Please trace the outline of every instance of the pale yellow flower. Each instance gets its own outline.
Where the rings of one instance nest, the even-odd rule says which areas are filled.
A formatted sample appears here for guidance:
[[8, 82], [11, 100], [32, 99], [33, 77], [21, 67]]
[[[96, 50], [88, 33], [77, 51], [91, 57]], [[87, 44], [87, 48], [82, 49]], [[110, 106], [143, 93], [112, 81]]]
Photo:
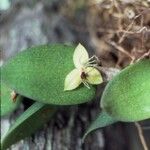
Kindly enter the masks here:
[[92, 60], [96, 57], [94, 56], [90, 58], [85, 48], [80, 44], [79, 43], [75, 50], [73, 56], [73, 60], [75, 67], [75, 69], [74, 69], [66, 76], [64, 85], [64, 89], [65, 91], [70, 90], [72, 90], [76, 88], [82, 83], [88, 88], [90, 88], [89, 84], [99, 84], [103, 82], [102, 77], [99, 71], [95, 68], [96, 64], [96, 61], [94, 60]]

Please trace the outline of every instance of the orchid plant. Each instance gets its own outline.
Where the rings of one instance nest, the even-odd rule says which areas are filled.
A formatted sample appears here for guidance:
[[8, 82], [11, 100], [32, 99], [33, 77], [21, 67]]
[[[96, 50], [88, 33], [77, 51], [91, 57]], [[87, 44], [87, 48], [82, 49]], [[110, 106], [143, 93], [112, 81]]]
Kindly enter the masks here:
[[[91, 101], [95, 97], [96, 89], [93, 85], [97, 85], [103, 82], [102, 76], [98, 69], [98, 59], [95, 55], [90, 58], [85, 48], [79, 43], [77, 47], [60, 44], [52, 44], [50, 45], [42, 45], [29, 48], [19, 53], [7, 61], [1, 66], [1, 104], [2, 116], [9, 114], [15, 110], [21, 104], [22, 100], [32, 102], [33, 104], [17, 118], [1, 141], [1, 150], [5, 150], [18, 141], [33, 134], [34, 133], [54, 116], [60, 108], [60, 106], [69, 105], [67, 106], [77, 105]], [[83, 141], [87, 136], [88, 134], [97, 129], [110, 125], [119, 121], [126, 122], [132, 122], [139, 121], [150, 118], [150, 103], [149, 99], [150, 95], [149, 88], [150, 90], [150, 59], [144, 58], [143, 59], [127, 67], [121, 71], [110, 81], [109, 81], [104, 90], [100, 99], [100, 106], [101, 112], [97, 115], [97, 119], [91, 124], [83, 136]], [[86, 86], [78, 88], [82, 84]], [[65, 53], [65, 57], [61, 56]], [[72, 62], [72, 54], [73, 56], [73, 64]], [[56, 63], [58, 59], [60, 63]], [[72, 71], [73, 65], [75, 67]]]

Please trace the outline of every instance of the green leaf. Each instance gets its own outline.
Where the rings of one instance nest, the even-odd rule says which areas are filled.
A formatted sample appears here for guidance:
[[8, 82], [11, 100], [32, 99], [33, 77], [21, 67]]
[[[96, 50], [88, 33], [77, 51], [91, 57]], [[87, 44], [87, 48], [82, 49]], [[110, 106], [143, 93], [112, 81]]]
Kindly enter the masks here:
[[1, 106], [1, 116], [3, 116], [7, 115], [15, 110], [19, 105], [22, 99], [22, 96], [18, 95], [14, 103], [11, 97], [11, 94], [12, 90], [5, 85], [5, 84], [1, 82], [1, 86], [0, 84], [1, 88], [0, 95], [1, 96], [0, 100]]
[[141, 121], [146, 119], [150, 119], [150, 59], [143, 59], [129, 66], [124, 69], [111, 80], [106, 86], [102, 95], [101, 100], [100, 107], [108, 113], [109, 115], [117, 120], [125, 122], [132, 122]]
[[74, 90], [70, 91], [64, 91], [64, 85], [65, 79], [67, 75], [70, 71], [74, 69], [74, 65], [72, 57], [74, 53], [75, 47], [63, 45], [64, 44], [56, 44], [54, 45], [48, 45], [33, 47], [21, 52], [6, 62], [2, 67], [2, 80], [19, 94], [34, 100], [45, 103], [49, 104], [64, 105], [70, 105], [84, 103], [90, 101], [95, 95], [95, 88], [91, 86], [90, 90], [85, 87], [81, 85]]
[[106, 112], [102, 111], [98, 116], [96, 120], [95, 119], [87, 130], [83, 137], [83, 141], [84, 141], [88, 134], [89, 134], [93, 131], [100, 128], [105, 127], [114, 123], [117, 122], [114, 118], [110, 117]]
[[13, 144], [14, 144], [20, 140], [31, 135], [32, 134], [38, 129], [40, 128], [53, 116], [57, 109], [53, 106], [47, 105], [37, 102], [36, 102], [26, 110], [16, 121], [11, 127], [4, 138], [3, 139], [1, 145], [1, 150], [4, 150], [8, 148]]

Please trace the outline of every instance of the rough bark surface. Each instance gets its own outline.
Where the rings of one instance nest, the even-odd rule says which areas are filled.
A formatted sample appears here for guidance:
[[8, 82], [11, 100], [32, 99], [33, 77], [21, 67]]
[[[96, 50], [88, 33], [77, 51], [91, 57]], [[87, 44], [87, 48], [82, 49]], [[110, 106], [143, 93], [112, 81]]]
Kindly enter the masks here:
[[[34, 45], [59, 42], [68, 43], [78, 43], [79, 41], [85, 44], [88, 49], [92, 49], [84, 20], [84, 16], [80, 15], [74, 21], [74, 23], [64, 16], [59, 13], [59, 6], [62, 4], [55, 1], [57, 0], [49, 2], [45, 1], [45, 4], [40, 1], [36, 2], [36, 4], [32, 4], [29, 0], [25, 2], [22, 1], [18, 3], [14, 0], [13, 7], [6, 12], [2, 12], [0, 20], [0, 47], [3, 51], [2, 56], [2, 61], [6, 60], [11, 56], [21, 50]], [[39, 131], [33, 136], [19, 142], [15, 145], [10, 148], [12, 150], [105, 150], [126, 150], [131, 149], [130, 145], [132, 145], [132, 150], [142, 150], [141, 145], [135, 144], [133, 145], [133, 139], [130, 143], [128, 136], [132, 139], [130, 133], [125, 124], [119, 123], [114, 125], [98, 131], [88, 137], [84, 144], [82, 144], [81, 139], [86, 129], [90, 123], [96, 116], [99, 111], [99, 106], [100, 92], [92, 103], [87, 104], [83, 104], [78, 106], [66, 107], [59, 111], [54, 118]], [[18, 111], [11, 115], [1, 119], [1, 134], [4, 135], [15, 119], [23, 111], [26, 106], [22, 105]], [[113, 69], [106, 69], [105, 67], [104, 71], [109, 80], [117, 71]], [[134, 128], [132, 124], [128, 125], [129, 129]], [[99, 90], [101, 93], [103, 89], [102, 85]], [[135, 136], [134, 141], [138, 141]], [[91, 54], [95, 52], [90, 51]], [[136, 131], [132, 134], [136, 133]]]

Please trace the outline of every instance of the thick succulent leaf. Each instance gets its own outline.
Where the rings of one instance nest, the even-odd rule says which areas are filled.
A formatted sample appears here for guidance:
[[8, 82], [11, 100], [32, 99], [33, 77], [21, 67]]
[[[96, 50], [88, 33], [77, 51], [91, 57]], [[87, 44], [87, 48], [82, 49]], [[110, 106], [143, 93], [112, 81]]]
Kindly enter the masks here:
[[108, 114], [114, 118], [115, 118], [120, 121], [127, 122], [132, 122], [141, 121], [146, 119], [150, 119], [150, 59], [143, 59], [129, 66], [124, 69], [111, 80], [106, 86], [102, 95], [101, 100], [101, 108], [105, 110]]
[[82, 45], [79, 43], [74, 52], [73, 59], [73, 60], [75, 67], [81, 69], [79, 68], [83, 67], [86, 62], [88, 62], [89, 56], [86, 50], [83, 46], [84, 45]]
[[19, 95], [19, 97], [18, 95], [15, 101], [12, 100], [11, 94], [12, 90], [5, 85], [5, 84], [1, 82], [1, 86], [0, 84], [1, 88], [0, 95], [1, 96], [0, 100], [1, 108], [0, 107], [1, 111], [1, 116], [3, 116], [7, 115], [15, 110], [19, 105], [22, 99], [22, 96]]
[[11, 59], [5, 63], [2, 67], [2, 80], [10, 87], [15, 90], [19, 94], [34, 100], [49, 104], [64, 105], [70, 105], [82, 103], [90, 101], [94, 97], [95, 93], [95, 88], [93, 87], [89, 90], [84, 85], [80, 86], [74, 90], [70, 91], [64, 91], [64, 85], [65, 79], [67, 75], [70, 71], [74, 69], [74, 65], [72, 59], [75, 48], [71, 46], [68, 46], [60, 44], [54, 45], [45, 45], [41, 46], [33, 47], [21, 52]]
[[57, 110], [58, 109], [53, 106], [47, 105], [37, 102], [36, 102], [26, 110], [16, 121], [11, 127], [4, 138], [2, 140], [1, 146], [1, 150], [4, 150], [8, 148], [13, 144], [14, 144], [20, 140], [25, 138], [26, 137], [30, 136], [32, 134], [38, 129], [40, 128], [54, 115]]
[[102, 77], [100, 73], [96, 68], [92, 67], [87, 67], [85, 71], [85, 73], [86, 71], [88, 75], [87, 78], [88, 83], [93, 84], [99, 84], [103, 82], [103, 81]]
[[77, 69], [72, 70], [67, 76], [66, 76], [64, 89], [65, 91], [68, 90], [72, 90], [76, 88], [81, 84], [82, 80], [80, 76], [80, 71]]
[[89, 134], [93, 131], [100, 128], [105, 127], [114, 123], [118, 121], [108, 115], [106, 112], [102, 111], [98, 116], [96, 120], [95, 119], [87, 130], [85, 134], [84, 133], [83, 141], [84, 141], [88, 134]]

